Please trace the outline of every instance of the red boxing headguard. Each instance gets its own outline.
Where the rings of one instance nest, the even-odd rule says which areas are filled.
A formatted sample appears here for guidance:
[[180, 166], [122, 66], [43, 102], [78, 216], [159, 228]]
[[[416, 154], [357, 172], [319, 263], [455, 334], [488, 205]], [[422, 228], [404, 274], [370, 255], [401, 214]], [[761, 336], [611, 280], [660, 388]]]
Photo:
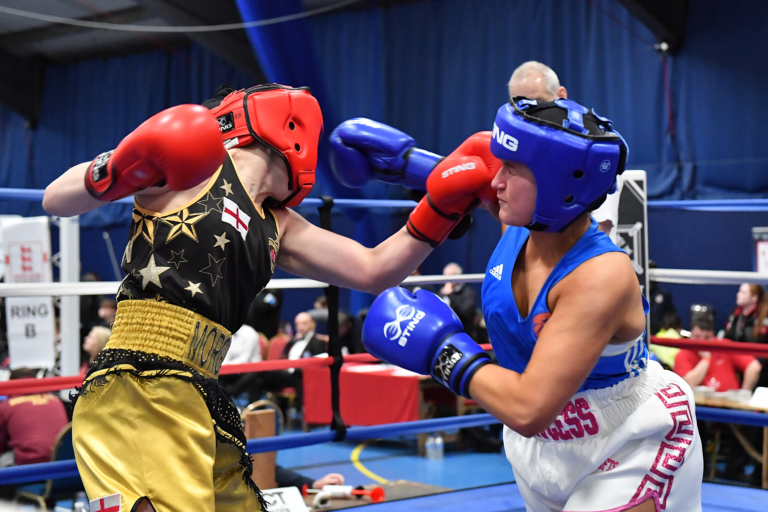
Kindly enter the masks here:
[[307, 195], [314, 184], [319, 142], [323, 132], [322, 114], [318, 103], [307, 87], [292, 88], [277, 84], [267, 84], [229, 93], [211, 111], [217, 118], [226, 149], [245, 146], [256, 140], [265, 145], [283, 158], [287, 169], [291, 194], [285, 200], [272, 202], [271, 207], [290, 207], [298, 205]]

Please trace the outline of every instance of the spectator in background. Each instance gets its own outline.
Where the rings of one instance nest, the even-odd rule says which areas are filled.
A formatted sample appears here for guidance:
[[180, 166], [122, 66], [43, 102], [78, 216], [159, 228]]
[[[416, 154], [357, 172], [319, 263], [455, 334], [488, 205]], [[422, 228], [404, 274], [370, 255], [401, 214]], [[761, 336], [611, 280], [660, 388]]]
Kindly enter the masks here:
[[[94, 326], [102, 325], [103, 321], [99, 318], [98, 311], [100, 306], [101, 296], [89, 295], [84, 295], [80, 297], [80, 320], [81, 338], [85, 338]], [[87, 272], [81, 276], [81, 282], [96, 282], [100, 281], [99, 275], [94, 272]]]
[[[714, 387], [716, 391], [725, 391], [739, 389], [746, 389], [753, 390], [756, 385], [762, 368], [760, 363], [754, 357], [747, 355], [702, 351], [696, 352], [682, 348], [675, 358], [674, 371], [679, 375], [692, 387], [701, 385]], [[715, 339], [713, 322], [705, 316], [695, 317], [692, 323], [691, 336], [695, 339], [711, 340]], [[740, 385], [736, 370], [742, 373], [743, 377]]]
[[[248, 374], [249, 378], [247, 389], [249, 402], [253, 402], [261, 398], [262, 394], [267, 391], [274, 391], [289, 387], [293, 387], [296, 391], [296, 404], [299, 408], [302, 403], [302, 373], [300, 369], [290, 368], [286, 370], [265, 371]], [[315, 323], [307, 312], [301, 312], [294, 319], [296, 333], [293, 340], [287, 344], [283, 352], [283, 358], [293, 360], [319, 355], [327, 352], [326, 344], [315, 336]]]
[[[49, 393], [24, 395], [10, 395], [7, 400], [0, 402], [0, 453], [4, 453], [2, 466], [21, 465], [46, 462], [50, 461], [54, 441], [60, 432], [68, 423], [65, 407], [58, 397]], [[15, 370], [11, 373], [11, 379], [35, 378], [37, 370], [23, 368]], [[11, 454], [5, 455], [9, 450]]]
[[327, 325], [329, 312], [328, 311], [327, 297], [324, 295], [320, 295], [314, 300], [313, 309], [308, 310], [307, 312], [315, 324], [314, 329], [316, 333], [322, 333], [320, 338], [327, 342]]
[[348, 311], [340, 310], [338, 315], [339, 331], [339, 337], [343, 355], [359, 353], [365, 353], [366, 351], [362, 343], [361, 335], [354, 317]]
[[285, 356], [289, 359], [293, 360], [317, 355], [327, 352], [325, 343], [318, 339], [315, 332], [316, 324], [308, 312], [301, 312], [294, 318], [295, 333], [293, 341], [288, 344], [285, 349]]
[[[654, 280], [650, 280], [648, 293], [647, 295], [650, 306], [649, 316], [650, 322], [651, 332], [655, 333], [662, 329], [662, 322], [665, 316], [669, 313], [678, 313], [672, 299], [671, 293], [666, 289], [661, 286]], [[655, 261], [649, 260], [649, 269], [656, 269], [658, 266]]]
[[279, 289], [266, 289], [257, 295], [252, 304], [249, 313], [247, 323], [251, 325], [256, 331], [262, 333], [267, 339], [271, 339], [278, 333], [280, 322], [280, 314], [283, 301], [283, 292]]
[[762, 285], [743, 283], [736, 294], [736, 308], [729, 317], [726, 325], [724, 338], [735, 341], [765, 343], [768, 338], [768, 327], [765, 323], [765, 314], [760, 320], [760, 306], [764, 300], [765, 295]]
[[[439, 295], [451, 308], [459, 318], [466, 333], [474, 339], [475, 322], [476, 312], [476, 293], [465, 283], [448, 282], [443, 285]], [[462, 268], [457, 263], [453, 262], [448, 264], [444, 267], [443, 274], [447, 276], [456, 275], [461, 275], [463, 272]]]
[[229, 349], [221, 365], [234, 364], [254, 363], [262, 361], [263, 357], [261, 347], [261, 338], [260, 333], [246, 323], [237, 331], [232, 336]]
[[[240, 329], [232, 335], [230, 347], [221, 365], [252, 363], [259, 362], [263, 360], [260, 334], [252, 327], [247, 323], [242, 325]], [[241, 374], [219, 375], [219, 381], [230, 396], [234, 399], [238, 397], [252, 385], [253, 381], [253, 373], [239, 373]]]
[[115, 320], [117, 310], [117, 306], [115, 298], [104, 297], [106, 298], [102, 298], [99, 304], [98, 315], [101, 320], [101, 324], [107, 327], [111, 327]]
[[344, 485], [345, 479], [343, 475], [336, 473], [330, 473], [316, 480], [291, 470], [282, 467], [276, 464], [276, 481], [278, 488], [287, 487], [297, 487], [300, 491], [305, 484], [310, 489], [322, 490], [323, 486], [328, 485]]
[[111, 331], [109, 328], [101, 326], [96, 326], [91, 329], [84, 339], [82, 347], [83, 351], [87, 354], [88, 358], [82, 365], [80, 369], [80, 374], [85, 375], [95, 358], [105, 347], [111, 335]]
[[[662, 329], [655, 335], [662, 338], [673, 338], [677, 339], [681, 338], [682, 321], [679, 315], [675, 312], [670, 312], [665, 315], [662, 322]], [[670, 347], [649, 343], [649, 350], [666, 369], [673, 369], [675, 364], [675, 358], [681, 349], [674, 347]]]
[[549, 67], [539, 62], [533, 61], [529, 61], [522, 64], [514, 70], [507, 85], [510, 99], [519, 96], [546, 102], [553, 101], [558, 98], [567, 99], [567, 92], [566, 88], [560, 85], [559, 80], [555, 72]]
[[[412, 293], [414, 293], [420, 289], [426, 289], [432, 291], [430, 285], [412, 284], [401, 285], [402, 287], [408, 290]], [[420, 267], [414, 270], [411, 274], [411, 276], [421, 276], [422, 274]]]
[[[736, 297], [737, 308], [730, 316], [726, 325], [725, 338], [736, 341], [759, 343], [768, 343], [768, 297], [760, 285], [744, 283], [740, 287]], [[759, 358], [758, 360], [763, 367], [757, 384], [758, 387], [768, 387], [768, 358]]]

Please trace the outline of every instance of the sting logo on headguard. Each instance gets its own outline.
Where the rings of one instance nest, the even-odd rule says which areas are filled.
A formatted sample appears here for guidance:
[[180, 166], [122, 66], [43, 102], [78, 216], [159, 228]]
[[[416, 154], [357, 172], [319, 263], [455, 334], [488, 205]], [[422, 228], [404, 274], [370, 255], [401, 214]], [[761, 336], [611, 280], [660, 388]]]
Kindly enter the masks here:
[[281, 157], [286, 166], [289, 179], [288, 187], [291, 193], [286, 199], [279, 201], [273, 199], [268, 207], [290, 207], [298, 205], [307, 195], [314, 184], [317, 161], [318, 145], [323, 133], [322, 114], [318, 103], [307, 87], [292, 88], [277, 84], [265, 84], [237, 91], [227, 86], [221, 86], [213, 99], [204, 103], [217, 118], [225, 147], [229, 148], [246, 146], [255, 141], [262, 143]]
[[[405, 346], [409, 336], [418, 323], [427, 315], [423, 311], [417, 310], [412, 306], [406, 304], [398, 307], [395, 309], [396, 319], [385, 324], [383, 329], [385, 337], [393, 341], [398, 340], [399, 346]], [[406, 321], [410, 321], [403, 330], [401, 323]]]
[[616, 176], [624, 171], [628, 150], [625, 141], [613, 127], [611, 121], [570, 100], [559, 99], [552, 102], [540, 102], [520, 97], [516, 97], [498, 110], [494, 125], [491, 151], [498, 159], [523, 163], [531, 170], [537, 186], [536, 201], [531, 223], [527, 227], [532, 231], [563, 232], [582, 212], [600, 207], [608, 193], [615, 190]]
[[235, 129], [234, 118], [233, 114], [234, 113], [230, 112], [218, 117], [217, 119], [221, 133], [227, 133]]

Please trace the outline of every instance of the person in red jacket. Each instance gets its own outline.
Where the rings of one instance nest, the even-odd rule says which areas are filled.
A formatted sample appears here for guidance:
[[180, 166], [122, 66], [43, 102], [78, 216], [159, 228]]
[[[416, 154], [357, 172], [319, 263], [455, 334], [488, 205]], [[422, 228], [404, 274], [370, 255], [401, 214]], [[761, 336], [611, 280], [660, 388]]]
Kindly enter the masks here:
[[[746, 355], [704, 351], [696, 352], [682, 348], [675, 358], [674, 371], [681, 376], [692, 387], [701, 385], [714, 387], [718, 391], [725, 391], [737, 389], [754, 389], [762, 368], [761, 364], [752, 356]], [[714, 339], [714, 330], [709, 320], [705, 318], [699, 318], [692, 327], [691, 334], [693, 339]], [[742, 373], [743, 377], [740, 385], [736, 370]]]
[[[65, 407], [59, 398], [49, 393], [26, 395], [11, 395], [0, 403], [0, 463], [0, 467], [50, 462], [54, 443], [59, 433], [69, 423]], [[36, 373], [34, 369], [15, 369], [11, 374], [11, 379], [34, 378]], [[0, 498], [12, 498], [15, 491], [15, 486], [0, 488]]]

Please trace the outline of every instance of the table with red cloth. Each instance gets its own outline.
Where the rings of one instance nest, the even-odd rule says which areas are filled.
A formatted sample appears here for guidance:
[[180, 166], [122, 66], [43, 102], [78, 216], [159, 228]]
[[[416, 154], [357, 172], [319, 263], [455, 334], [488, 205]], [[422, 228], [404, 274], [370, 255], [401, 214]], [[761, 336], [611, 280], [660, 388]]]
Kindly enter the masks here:
[[[376, 364], [345, 364], [341, 369], [339, 378], [340, 392], [340, 411], [346, 425], [367, 426], [420, 420], [427, 417], [427, 404], [443, 405], [453, 407], [457, 407], [457, 397], [427, 376], [422, 376], [392, 365]], [[304, 424], [330, 424], [332, 419], [330, 372], [329, 367], [313, 367], [303, 369], [304, 401]], [[458, 398], [464, 405], [464, 398]]]

